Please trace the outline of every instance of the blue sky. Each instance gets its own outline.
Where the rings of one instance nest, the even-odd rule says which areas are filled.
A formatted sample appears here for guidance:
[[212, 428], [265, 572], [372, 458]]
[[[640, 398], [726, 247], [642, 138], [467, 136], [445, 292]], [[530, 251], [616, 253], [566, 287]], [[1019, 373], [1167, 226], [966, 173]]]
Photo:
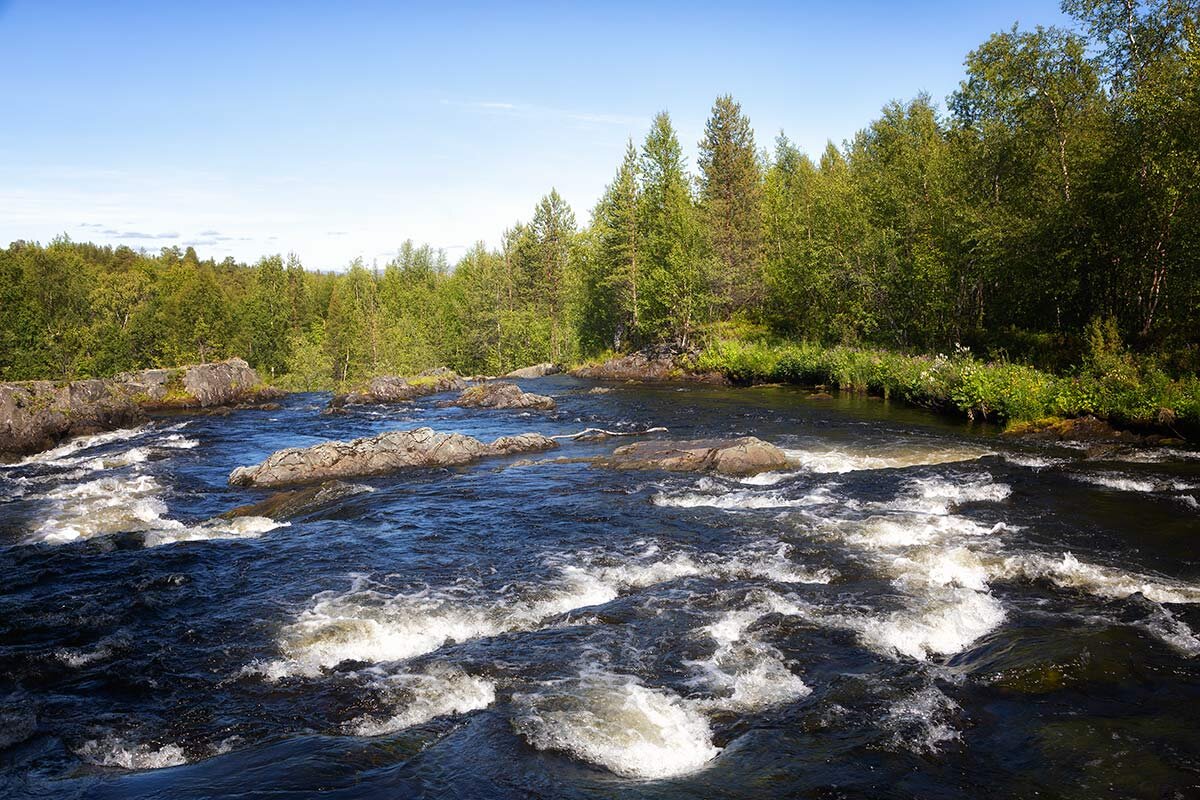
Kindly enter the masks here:
[[194, 245], [201, 255], [253, 260], [266, 253], [294, 251], [312, 268], [342, 268], [356, 256], [383, 264], [406, 237], [445, 248], [452, 261], [476, 239], [497, 245], [505, 227], [528, 216], [539, 196], [556, 186], [584, 223], [632, 137], [640, 143], [654, 112], [669, 110], [691, 161], [714, 97], [731, 92], [751, 118], [760, 146], [770, 146], [781, 129], [809, 152], [819, 153], [828, 139], [840, 143], [877, 116], [883, 103], [925, 91], [941, 102], [961, 81], [964, 55], [998, 29], [1063, 23], [1057, 1], [770, 3], [317, 3], [55, 2], [51, 0], [0, 0], [0, 94], [6, 105], [0, 131], [0, 240], [48, 240], [61, 232], [82, 240], [149, 248]]

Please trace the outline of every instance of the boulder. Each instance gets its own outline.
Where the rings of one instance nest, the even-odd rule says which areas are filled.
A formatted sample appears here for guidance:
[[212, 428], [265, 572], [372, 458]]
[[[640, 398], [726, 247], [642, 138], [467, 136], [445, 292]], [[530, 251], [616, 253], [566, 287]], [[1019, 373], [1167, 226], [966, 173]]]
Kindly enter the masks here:
[[305, 448], [291, 448], [276, 452], [258, 465], [237, 468], [229, 476], [229, 485], [271, 488], [351, 477], [387, 474], [409, 468], [454, 466], [466, 464], [485, 457], [540, 451], [557, 447], [554, 441], [540, 434], [530, 433], [499, 438], [489, 444], [462, 434], [437, 432], [429, 428], [392, 431], [373, 437], [361, 438], [348, 442], [332, 441]]
[[549, 362], [538, 364], [514, 370], [502, 376], [506, 378], [519, 379], [534, 379], [556, 374], [560, 371], [558, 366]]
[[279, 399], [284, 394], [280, 390], [264, 385], [255, 370], [239, 357], [226, 360], [167, 369], [152, 369], [118, 375], [114, 380], [133, 396], [143, 409], [152, 411], [159, 410], [209, 408], [236, 405], [254, 405]]
[[590, 379], [649, 382], [682, 381], [727, 384], [728, 380], [718, 372], [699, 372], [695, 370], [696, 351], [668, 345], [659, 345], [629, 354], [615, 357], [601, 364], [584, 366], [573, 370], [571, 376]]
[[228, 518], [247, 516], [267, 517], [279, 521], [302, 516], [332, 504], [347, 497], [371, 491], [369, 487], [338, 481], [328, 481], [317, 485], [277, 492], [259, 502], [237, 507], [221, 516]]
[[710, 472], [733, 476], [746, 476], [768, 471], [786, 468], [788, 464], [785, 454], [777, 447], [754, 436], [727, 440], [655, 441], [639, 442], [617, 448], [609, 457], [600, 461], [603, 465], [618, 469], [659, 469], [671, 471]]
[[552, 410], [556, 408], [556, 402], [550, 397], [522, 391], [516, 384], [507, 382], [492, 382], [469, 387], [462, 392], [457, 399], [446, 404], [463, 407], [491, 408], [500, 409], [525, 409]]
[[451, 391], [460, 391], [466, 388], [467, 383], [453, 371], [443, 367], [438, 367], [409, 378], [394, 376], [380, 376], [373, 378], [365, 385], [345, 394], [334, 396], [329, 408], [334, 409], [349, 405], [386, 404], [410, 401], [424, 396]]

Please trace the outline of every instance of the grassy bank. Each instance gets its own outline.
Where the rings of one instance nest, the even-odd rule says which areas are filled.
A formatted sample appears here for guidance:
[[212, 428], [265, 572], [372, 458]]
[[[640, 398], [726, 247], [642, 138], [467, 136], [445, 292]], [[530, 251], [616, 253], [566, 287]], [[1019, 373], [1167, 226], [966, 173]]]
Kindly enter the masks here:
[[983, 361], [961, 348], [950, 354], [909, 355], [883, 350], [765, 339], [751, 340], [724, 339], [711, 342], [698, 357], [697, 369], [719, 371], [736, 383], [778, 382], [828, 386], [851, 391], [873, 393], [977, 420], [1018, 423], [1058, 417], [1098, 416], [1120, 426], [1147, 429], [1195, 438], [1200, 431], [1200, 379], [1194, 376], [1174, 380], [1152, 362], [1137, 359], [1100, 335], [1091, 355], [1072, 374], [1055, 375], [1023, 365], [998, 361]]

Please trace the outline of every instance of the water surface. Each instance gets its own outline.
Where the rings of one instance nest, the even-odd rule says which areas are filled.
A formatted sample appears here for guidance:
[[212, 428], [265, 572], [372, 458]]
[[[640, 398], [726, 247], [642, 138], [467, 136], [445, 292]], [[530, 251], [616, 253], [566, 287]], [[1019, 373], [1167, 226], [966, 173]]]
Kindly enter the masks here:
[[[1188, 451], [1130, 451], [1120, 461], [1088, 462], [1077, 449], [1019, 444], [921, 412], [863, 398], [814, 399], [794, 388], [631, 387], [554, 378], [526, 383], [560, 402], [554, 414], [436, 408], [437, 399], [322, 417], [323, 395], [293, 395], [282, 410], [164, 418], [141, 428], [83, 439], [0, 470], [0, 793], [4, 797], [653, 797], [1170, 797], [1200, 792], [1200, 547], [1200, 459]], [[750, 479], [610, 471], [582, 463], [521, 464], [516, 458], [358, 481], [361, 492], [295, 520], [220, 519], [221, 513], [267, 494], [225, 486], [229, 471], [284, 447], [422, 425], [491, 438], [531, 430], [560, 435], [592, 426], [631, 431], [662, 424], [676, 437], [757, 435], [787, 449], [791, 468]], [[605, 454], [622, 440], [568, 443], [553, 457]]]

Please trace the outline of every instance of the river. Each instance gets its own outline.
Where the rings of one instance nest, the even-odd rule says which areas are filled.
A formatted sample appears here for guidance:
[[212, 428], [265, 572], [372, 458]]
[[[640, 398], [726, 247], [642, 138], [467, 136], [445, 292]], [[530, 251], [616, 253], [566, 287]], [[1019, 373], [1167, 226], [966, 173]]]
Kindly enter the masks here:
[[[292, 395], [281, 410], [164, 418], [132, 430], [86, 437], [0, 470], [0, 797], [173, 798], [241, 797], [716, 798], [1185, 797], [1200, 791], [1200, 453], [1177, 449], [1129, 451], [1118, 461], [1087, 461], [1077, 448], [1015, 443], [989, 430], [866, 397], [818, 399], [799, 388], [600, 385], [557, 376], [523, 384], [559, 400], [553, 414], [437, 408], [435, 396], [404, 407], [360, 407], [341, 417], [320, 415], [326, 395]], [[530, 430], [559, 435], [591, 426], [630, 431], [665, 425], [673, 437], [757, 435], [786, 449], [792, 467], [749, 479], [609, 470], [581, 462], [528, 464], [509, 459], [358, 481], [362, 491], [297, 519], [221, 518], [222, 513], [266, 494], [226, 486], [229, 471], [286, 447], [426, 425], [485, 438]], [[599, 455], [628, 440], [571, 443], [533, 460]]]

